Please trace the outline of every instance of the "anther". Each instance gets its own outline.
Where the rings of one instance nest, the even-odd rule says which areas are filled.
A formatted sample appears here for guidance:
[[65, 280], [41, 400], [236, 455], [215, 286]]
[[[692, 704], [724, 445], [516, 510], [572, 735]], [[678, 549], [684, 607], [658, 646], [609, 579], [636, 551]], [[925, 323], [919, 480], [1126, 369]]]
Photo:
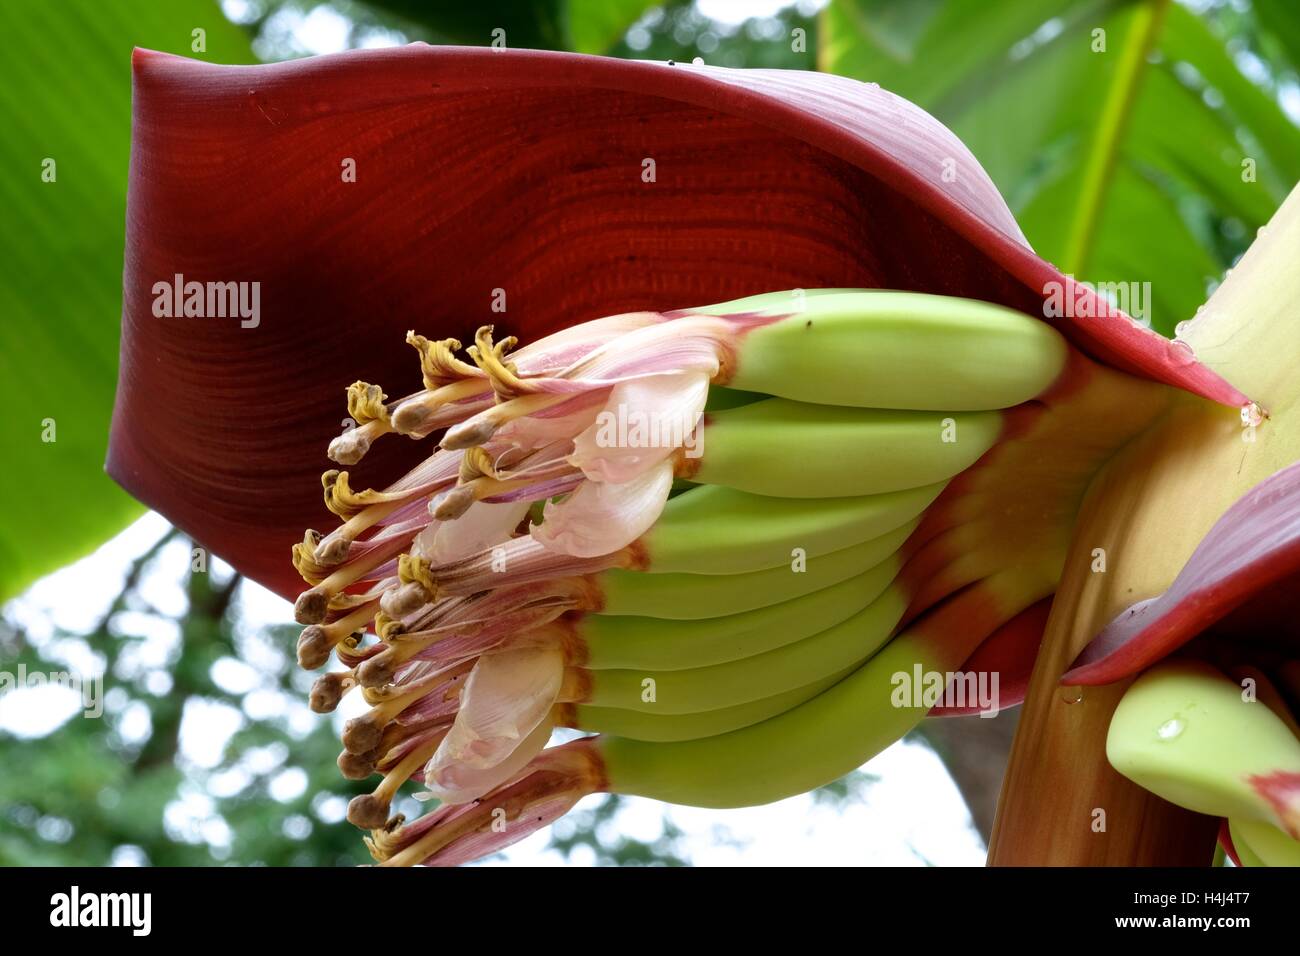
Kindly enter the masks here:
[[300, 594], [295, 603], [294, 610], [294, 617], [297, 622], [304, 625], [317, 624], [325, 620], [328, 610], [329, 596], [324, 590], [313, 588]]
[[356, 678], [351, 671], [343, 671], [323, 675], [314, 682], [309, 695], [309, 708], [316, 713], [330, 713], [336, 709], [343, 696], [357, 684]]

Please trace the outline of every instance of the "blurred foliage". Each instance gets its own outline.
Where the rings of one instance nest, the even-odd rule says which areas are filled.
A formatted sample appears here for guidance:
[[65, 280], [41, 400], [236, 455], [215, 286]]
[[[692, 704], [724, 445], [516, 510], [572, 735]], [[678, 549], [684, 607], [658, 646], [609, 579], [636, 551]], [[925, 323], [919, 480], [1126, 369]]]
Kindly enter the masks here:
[[[820, 68], [872, 81], [921, 105], [951, 127], [976, 155], [1006, 197], [1031, 244], [1064, 271], [1093, 282], [1151, 282], [1151, 322], [1167, 336], [1195, 311], [1300, 177], [1300, 131], [1278, 104], [1278, 69], [1259, 57], [1292, 29], [1271, 33], [1260, 24], [1286, 18], [1281, 14], [1253, 18], [1242, 5], [1211, 4], [1204, 17], [1166, 0], [1005, 0], [992, 9], [982, 0], [926, 0], [902, 5], [891, 0], [832, 0], [822, 16]], [[1254, 48], [1258, 83], [1245, 78], [1238, 61]]]
[[[131, 122], [131, 51], [137, 46], [230, 62], [246, 62], [251, 56], [247, 35], [223, 18], [210, 0], [177, 0], [166, 5], [138, 1], [104, 3], [98, 0], [8, 0], [0, 6], [0, 34], [7, 40], [0, 61], [0, 107], [7, 127], [0, 143], [0, 204], [6, 217], [0, 248], [0, 373], [17, 405], [0, 418], [0, 442], [8, 465], [25, 479], [25, 507], [10, 509], [0, 532], [0, 601], [12, 596], [37, 577], [87, 553], [143, 511], [102, 472], [117, 374], [126, 188]], [[195, 29], [204, 30], [205, 55], [192, 53]]]
[[[213, 679], [219, 665], [235, 661], [258, 672], [257, 694], [274, 693], [295, 703], [303, 698], [305, 677], [282, 649], [292, 647], [295, 629], [289, 626], [264, 635], [241, 635], [237, 627], [239, 579], [188, 570], [184, 548], [164, 547], [181, 538], [173, 531], [133, 563], [121, 593], [96, 627], [86, 634], [57, 633], [35, 647], [20, 629], [0, 626], [0, 667], [13, 674], [23, 664], [29, 673], [67, 671], [68, 642], [106, 662], [103, 719], [73, 717], [48, 736], [33, 739], [1, 738], [4, 772], [0, 776], [0, 865], [103, 865], [113, 861], [173, 865], [210, 865], [221, 862], [276, 865], [354, 864], [369, 860], [354, 828], [342, 821], [346, 800], [362, 786], [342, 779], [333, 764], [340, 745], [329, 720], [294, 721], [287, 710], [276, 716], [249, 717], [248, 697]], [[162, 667], [142, 666], [132, 647], [171, 618], [148, 606], [139, 589], [149, 575], [170, 578], [179, 565], [188, 611], [175, 623], [179, 631], [173, 655]], [[182, 721], [199, 720], [212, 708], [225, 708], [242, 721], [215, 767], [192, 767], [179, 754]], [[300, 794], [289, 796], [273, 783], [306, 775]]]

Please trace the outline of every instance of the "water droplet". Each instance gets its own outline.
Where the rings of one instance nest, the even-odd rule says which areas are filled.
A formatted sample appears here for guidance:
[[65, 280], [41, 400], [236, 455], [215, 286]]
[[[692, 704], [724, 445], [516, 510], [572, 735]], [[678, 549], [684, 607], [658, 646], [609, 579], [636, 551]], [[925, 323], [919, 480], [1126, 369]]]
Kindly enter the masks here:
[[1177, 365], [1189, 365], [1195, 362], [1195, 354], [1191, 345], [1184, 341], [1178, 340], [1174, 340], [1171, 344], [1172, 357]]
[[702, 57], [696, 56], [692, 61], [692, 65], [699, 66], [704, 65], [704, 61]]
[[1157, 729], [1156, 733], [1159, 738], [1163, 740], [1169, 740], [1174, 739], [1181, 735], [1185, 728], [1183, 721], [1178, 718], [1172, 718], [1164, 723]]
[[1268, 227], [1261, 225], [1257, 230], [1257, 237], [1261, 237], [1265, 236]]
[[1264, 419], [1263, 409], [1254, 401], [1242, 406], [1241, 411], [1241, 420], [1243, 425], [1249, 427], [1255, 427], [1260, 425]]
[[1065, 704], [1071, 704], [1081, 703], [1083, 700], [1083, 692], [1081, 687], [1073, 686], [1062, 687], [1061, 698]]
[[1178, 322], [1175, 328], [1175, 339], [1181, 339], [1190, 331], [1192, 324], [1191, 319]]

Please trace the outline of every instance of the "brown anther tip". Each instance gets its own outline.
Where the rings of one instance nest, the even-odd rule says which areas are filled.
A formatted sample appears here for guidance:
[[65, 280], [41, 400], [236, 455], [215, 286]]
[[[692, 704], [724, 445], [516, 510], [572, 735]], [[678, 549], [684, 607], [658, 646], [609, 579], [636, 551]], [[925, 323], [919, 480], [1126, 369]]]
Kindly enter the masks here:
[[357, 669], [357, 681], [363, 687], [378, 687], [391, 682], [395, 674], [397, 665], [389, 652], [385, 651], [363, 662]]
[[315, 681], [309, 694], [309, 707], [313, 712], [322, 714], [333, 712], [337, 707], [343, 695], [356, 684], [351, 672], [336, 672], [323, 675]]
[[313, 552], [313, 558], [319, 565], [330, 567], [340, 564], [347, 558], [352, 542], [346, 537], [341, 535], [325, 539]]
[[347, 814], [347, 819], [356, 826], [363, 829], [372, 830], [383, 829], [389, 820], [389, 804], [378, 799], [372, 794], [362, 794], [352, 799], [349, 804]]
[[473, 489], [466, 485], [458, 485], [447, 492], [430, 507], [429, 512], [434, 519], [443, 521], [454, 520], [462, 516], [476, 500]]
[[297, 645], [297, 660], [300, 667], [306, 670], [314, 670], [324, 665], [328, 660], [332, 650], [333, 644], [327, 631], [320, 625], [308, 625], [300, 634]]
[[440, 447], [446, 450], [462, 450], [480, 445], [488, 441], [496, 431], [497, 425], [485, 419], [484, 420], [463, 422], [448, 429], [440, 443]]
[[380, 740], [382, 729], [371, 714], [366, 714], [348, 721], [341, 736], [344, 747], [350, 752], [357, 754], [365, 754], [375, 748]]
[[329, 458], [337, 463], [345, 465], [354, 465], [361, 461], [371, 447], [371, 439], [366, 433], [353, 429], [333, 439], [328, 447], [327, 454]]
[[315, 589], [311, 589], [300, 594], [295, 603], [294, 610], [295, 619], [299, 624], [308, 625], [321, 623], [327, 617], [329, 598], [325, 592]]
[[346, 779], [357, 780], [365, 779], [375, 773], [378, 754], [377, 750], [368, 752], [364, 754], [354, 754], [345, 750], [338, 755], [337, 764], [341, 773]]
[[399, 434], [408, 435], [419, 431], [426, 427], [431, 417], [431, 410], [417, 400], [399, 405], [391, 414], [391, 423], [394, 430]]
[[389, 589], [380, 597], [380, 609], [391, 618], [403, 618], [429, 603], [432, 599], [427, 590], [417, 582], [409, 582], [398, 587]]

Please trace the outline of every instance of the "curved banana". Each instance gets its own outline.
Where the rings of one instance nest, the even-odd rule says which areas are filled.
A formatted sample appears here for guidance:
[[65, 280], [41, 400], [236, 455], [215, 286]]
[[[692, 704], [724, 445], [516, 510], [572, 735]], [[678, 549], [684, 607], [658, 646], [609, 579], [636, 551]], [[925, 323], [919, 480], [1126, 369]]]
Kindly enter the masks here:
[[1007, 408], [1034, 398], [1050, 386], [1064, 366], [1068, 348], [1063, 337], [1043, 321], [1003, 307], [968, 299], [891, 291], [826, 289], [765, 294], [692, 311], [714, 315], [749, 313], [758, 318], [780, 314], [784, 318], [748, 331], [742, 341], [735, 374], [724, 383], [731, 388], [766, 393], [805, 402], [858, 407], [960, 411]]
[[736, 807], [766, 803], [810, 790], [846, 774], [907, 733], [929, 710], [916, 696], [904, 693], [916, 674], [952, 672], [964, 661], [984, 637], [1042, 596], [1042, 587], [1007, 573], [984, 581], [954, 597], [927, 618], [908, 627], [844, 679], [803, 704], [766, 721], [721, 736], [669, 744], [651, 744], [617, 738], [594, 738], [609, 791], [701, 807]]
[[753, 725], [783, 713], [809, 700], [852, 672], [851, 667], [811, 684], [773, 696], [726, 707], [686, 714], [663, 714], [585, 704], [556, 704], [554, 724], [594, 733], [606, 734], [636, 740], [658, 742], [674, 742], [715, 736]]
[[601, 615], [637, 615], [669, 620], [690, 620], [736, 614], [784, 602], [833, 585], [873, 568], [898, 550], [916, 528], [919, 519], [913, 519], [895, 529], [841, 549], [795, 561], [788, 556], [786, 565], [740, 574], [651, 573], [613, 568], [595, 576]]
[[1108, 760], [1118, 772], [1161, 797], [1196, 812], [1230, 818], [1242, 826], [1252, 821], [1268, 824], [1293, 838], [1300, 837], [1300, 741], [1266, 704], [1243, 692], [1242, 687], [1208, 664], [1187, 660], [1166, 661], [1141, 675], [1126, 692], [1112, 716], [1106, 747]]
[[1300, 841], [1293, 839], [1271, 824], [1252, 819], [1229, 819], [1229, 831], [1235, 848], [1244, 866], [1272, 866], [1295, 867], [1300, 866]]
[[810, 557], [824, 555], [896, 529], [920, 515], [945, 487], [943, 482], [916, 488], [865, 496], [812, 499], [779, 498], [752, 494], [716, 485], [701, 485], [669, 500], [659, 520], [636, 544], [645, 552], [646, 570], [652, 573], [679, 572], [712, 575], [740, 574], [788, 565], [797, 550]]
[[679, 472], [700, 483], [726, 486], [755, 494], [795, 498], [843, 497], [885, 493], [943, 482], [970, 466], [994, 444], [1002, 428], [1002, 415], [998, 411], [944, 412], [825, 406], [774, 398], [708, 414], [703, 432], [702, 457], [684, 459]]
[[777, 695], [831, 676], [871, 656], [886, 641], [907, 608], [907, 598], [898, 588], [889, 588], [859, 612], [822, 632], [765, 652], [706, 667], [665, 671], [617, 669], [585, 672], [583, 703], [663, 714], [683, 714], [728, 707]]
[[833, 585], [784, 602], [731, 615], [670, 622], [656, 617], [589, 615], [574, 623], [581, 644], [582, 667], [596, 671], [624, 668], [658, 671], [672, 671], [708, 667], [753, 656], [800, 641], [843, 622], [877, 599], [894, 578], [902, 561], [894, 554], [869, 570]]

